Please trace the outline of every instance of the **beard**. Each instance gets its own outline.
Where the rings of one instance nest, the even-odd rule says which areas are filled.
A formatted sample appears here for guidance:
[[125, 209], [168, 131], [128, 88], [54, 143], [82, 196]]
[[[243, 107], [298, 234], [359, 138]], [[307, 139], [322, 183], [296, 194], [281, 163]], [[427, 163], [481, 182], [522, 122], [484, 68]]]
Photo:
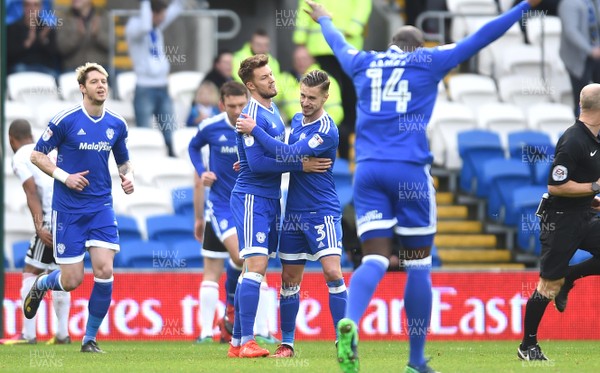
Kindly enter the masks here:
[[271, 99], [277, 95], [277, 91], [276, 89], [273, 93], [269, 92], [267, 92], [259, 91], [258, 94], [264, 99]]

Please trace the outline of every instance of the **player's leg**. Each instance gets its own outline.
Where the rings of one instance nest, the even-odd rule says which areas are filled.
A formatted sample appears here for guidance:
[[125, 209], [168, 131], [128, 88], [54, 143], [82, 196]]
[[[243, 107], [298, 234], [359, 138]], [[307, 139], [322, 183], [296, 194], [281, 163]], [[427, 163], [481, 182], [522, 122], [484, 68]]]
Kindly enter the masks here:
[[[329, 294], [329, 307], [334, 327], [335, 328], [339, 322], [344, 316], [347, 304], [348, 293], [347, 292], [341, 268], [341, 256], [335, 255], [329, 255], [320, 259]], [[336, 330], [336, 341], [338, 340], [337, 329]]]
[[90, 220], [86, 247], [88, 247], [94, 278], [94, 283], [89, 300], [88, 307], [89, 316], [87, 321], [85, 334], [82, 343], [81, 352], [87, 352], [100, 353], [104, 352], [97, 345], [96, 338], [98, 330], [109, 309], [112, 297], [114, 277], [113, 276], [113, 266], [115, 254], [120, 250], [116, 222], [114, 212], [112, 208], [97, 212]]
[[173, 103], [166, 87], [155, 88], [155, 100], [156, 98], [154, 115], [156, 116], [170, 156], [174, 157], [175, 155], [172, 148], [172, 133], [177, 126], [176, 119], [174, 114]]

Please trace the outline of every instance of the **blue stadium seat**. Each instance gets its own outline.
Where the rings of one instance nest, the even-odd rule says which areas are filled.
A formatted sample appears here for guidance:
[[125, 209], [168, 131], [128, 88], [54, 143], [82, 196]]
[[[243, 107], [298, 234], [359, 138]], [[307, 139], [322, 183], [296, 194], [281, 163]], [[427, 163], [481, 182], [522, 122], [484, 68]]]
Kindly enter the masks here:
[[550, 138], [546, 133], [540, 131], [524, 130], [515, 132], [509, 133], [508, 138], [508, 143], [510, 156], [512, 159], [521, 160], [527, 163], [535, 163], [541, 159], [554, 154], [555, 147]]
[[30, 240], [24, 240], [22, 241], [18, 241], [13, 243], [12, 247], [14, 264], [15, 268], [23, 268], [25, 263], [25, 257], [30, 245]]
[[458, 133], [458, 150], [463, 162], [460, 174], [460, 188], [465, 192], [475, 194], [480, 197], [487, 197], [489, 188], [480, 180], [483, 174], [484, 163], [488, 160], [493, 159], [504, 158], [504, 151], [502, 147], [499, 135], [491, 131], [478, 129], [465, 131]]
[[541, 251], [541, 244], [539, 240], [540, 228], [539, 224], [541, 220], [535, 214], [538, 205], [534, 206], [527, 206], [522, 208], [520, 213], [521, 219], [517, 227], [517, 245], [520, 249], [539, 255]]
[[194, 191], [192, 187], [188, 187], [184, 188], [179, 188], [172, 190], [172, 195], [173, 207], [175, 214], [180, 215], [194, 215], [194, 206], [193, 199]]
[[519, 160], [493, 159], [485, 162], [484, 167], [483, 178], [480, 179], [481, 183], [489, 186], [488, 211], [488, 217], [503, 222], [506, 215], [506, 206], [513, 204], [513, 197], [512, 193], [514, 189], [523, 186], [532, 185], [532, 180], [531, 173], [528, 165]]
[[187, 216], [175, 215], [158, 215], [156, 216], [151, 216], [146, 219], [148, 238], [150, 240], [154, 240], [166, 243], [167, 245], [171, 247], [177, 242], [187, 240], [194, 239], [194, 221]]
[[574, 265], [584, 261], [594, 256], [590, 253], [584, 250], [578, 249], [570, 260], [569, 265]]
[[540, 162], [535, 164], [534, 169], [534, 183], [537, 185], [547, 185], [548, 183], [548, 179], [552, 165], [552, 162]]
[[508, 225], [515, 226], [525, 221], [529, 221], [533, 219], [533, 217], [528, 217], [522, 213], [527, 210], [536, 209], [540, 202], [542, 195], [548, 191], [546, 186], [532, 185], [530, 186], [523, 186], [512, 190], [512, 203], [506, 206], [505, 224]]
[[121, 251], [116, 255], [119, 257], [119, 262], [123, 267], [136, 268], [166, 268], [165, 263], [173, 256], [172, 252], [165, 243], [151, 240], [149, 241], [138, 240], [134, 241], [129, 241], [121, 244]]
[[135, 218], [129, 216], [123, 215], [116, 215], [117, 224], [118, 224], [119, 239], [120, 243], [121, 243], [133, 240], [138, 240], [142, 239], [141, 233], [137, 224]]
[[185, 261], [185, 268], [202, 268], [203, 264], [203, 259], [200, 253], [201, 245], [199, 242], [195, 240], [187, 240], [178, 242], [173, 246], [173, 250], [177, 253], [176, 257], [181, 259]]

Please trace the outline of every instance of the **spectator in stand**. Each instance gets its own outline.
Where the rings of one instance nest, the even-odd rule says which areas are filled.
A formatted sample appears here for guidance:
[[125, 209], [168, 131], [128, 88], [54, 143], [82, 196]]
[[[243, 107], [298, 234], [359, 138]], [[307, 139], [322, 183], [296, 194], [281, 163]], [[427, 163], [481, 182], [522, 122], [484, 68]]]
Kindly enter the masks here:
[[[24, 14], [24, 0], [6, 0], [5, 3], [6, 8], [5, 19], [7, 26], [12, 24], [16, 22], [22, 18]], [[52, 25], [56, 25], [57, 21], [53, 9], [53, 0], [43, 0], [42, 3], [41, 17], [47, 22]]]
[[23, 16], [16, 22], [7, 27], [7, 65], [8, 73], [31, 71], [46, 73], [51, 75], [57, 78], [59, 74], [59, 57], [56, 47], [56, 37], [55, 26], [59, 24], [48, 17], [41, 17], [48, 12], [41, 9], [41, 0], [24, 0], [23, 5]]
[[191, 109], [186, 123], [188, 127], [195, 127], [202, 121], [220, 113], [218, 105], [219, 103], [219, 93], [217, 88], [211, 81], [203, 81], [197, 89], [195, 98], [192, 103]]
[[[292, 70], [281, 73], [280, 79], [281, 83], [278, 83], [278, 88], [281, 93], [279, 101], [279, 108], [285, 122], [289, 123], [297, 112], [301, 111], [300, 101], [297, 94], [300, 90], [300, 80], [311, 71], [316, 70], [322, 70], [305, 47], [300, 46], [295, 49], [293, 56], [293, 66]], [[338, 83], [332, 76], [328, 76], [330, 84], [328, 92], [328, 98], [324, 105], [325, 110], [333, 120], [337, 124], [341, 123], [344, 117], [344, 113], [342, 105], [342, 100], [340, 88]]]
[[134, 111], [137, 125], [143, 127], [151, 127], [153, 114], [155, 116], [162, 132], [169, 151], [169, 155], [174, 156], [171, 142], [172, 132], [175, 127], [175, 118], [172, 100], [169, 95], [168, 86], [168, 78], [170, 70], [170, 63], [165, 53], [163, 32], [181, 13], [184, 9], [184, 0], [175, 0], [170, 4], [165, 0], [141, 0], [140, 5], [140, 15], [130, 18], [126, 26], [126, 37], [136, 76], [136, 84], [134, 100]]
[[[250, 41], [244, 44], [244, 46], [233, 55], [233, 66], [235, 69], [239, 69], [241, 62], [247, 58], [259, 54], [264, 54], [268, 56], [269, 62], [269, 66], [272, 70], [274, 79], [277, 83], [280, 72], [280, 66], [278, 62], [270, 53], [270, 38], [264, 29], [257, 29], [252, 35]], [[234, 79], [241, 82], [240, 76], [234, 75]]]
[[213, 67], [204, 78], [203, 82], [212, 82], [219, 90], [223, 84], [229, 81], [233, 80], [233, 54], [228, 50], [220, 50], [213, 63]]
[[[339, 83], [342, 95], [344, 118], [342, 122], [338, 124], [340, 136], [339, 150], [340, 158], [349, 159], [349, 136], [355, 131], [356, 113], [356, 95], [353, 82], [343, 71], [340, 65], [320, 31], [319, 25], [311, 21], [309, 16], [305, 12], [306, 6], [304, 1], [299, 1], [296, 23], [296, 29], [293, 35], [293, 42], [298, 45], [306, 47], [311, 55], [316, 59], [320, 66], [324, 70]], [[363, 48], [365, 28], [371, 12], [372, 0], [348, 0], [344, 1], [334, 0], [318, 0], [318, 2], [335, 15], [334, 24], [344, 35], [347, 41], [358, 50]]]
[[108, 65], [109, 49], [109, 42], [108, 27], [109, 21], [107, 13], [102, 9], [94, 7], [91, 0], [72, 0], [71, 7], [63, 14], [59, 17], [63, 24], [56, 31], [56, 41], [59, 52], [62, 58], [62, 71], [72, 71], [78, 67], [82, 62], [93, 61], [104, 66]]

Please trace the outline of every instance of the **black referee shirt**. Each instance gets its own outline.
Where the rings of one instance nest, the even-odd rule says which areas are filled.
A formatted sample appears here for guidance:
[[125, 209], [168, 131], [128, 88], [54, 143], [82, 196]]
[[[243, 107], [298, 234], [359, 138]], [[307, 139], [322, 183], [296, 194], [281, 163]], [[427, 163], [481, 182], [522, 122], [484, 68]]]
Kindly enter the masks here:
[[[581, 121], [576, 120], [576, 123], [567, 129], [558, 141], [556, 148], [554, 159], [548, 181], [548, 185], [561, 185], [570, 180], [579, 183], [591, 183], [600, 179], [600, 139], [594, 136]], [[582, 210], [589, 209], [594, 196], [591, 193], [589, 196], [581, 197], [567, 197], [551, 196], [551, 207], [564, 210]]]

